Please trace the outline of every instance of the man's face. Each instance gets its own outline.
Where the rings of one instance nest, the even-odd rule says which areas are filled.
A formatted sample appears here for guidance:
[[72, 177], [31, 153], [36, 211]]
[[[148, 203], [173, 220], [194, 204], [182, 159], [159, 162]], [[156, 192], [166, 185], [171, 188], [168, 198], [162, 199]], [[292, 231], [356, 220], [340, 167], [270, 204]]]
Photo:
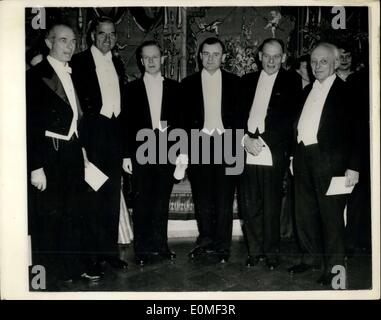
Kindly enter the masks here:
[[333, 50], [329, 48], [323, 47], [325, 46], [321, 46], [314, 49], [311, 54], [311, 66], [313, 74], [318, 81], [322, 82], [330, 76], [335, 73], [335, 71], [339, 64], [339, 60], [335, 58]]
[[221, 67], [222, 62], [224, 62], [225, 58], [226, 55], [222, 53], [223, 49], [219, 43], [215, 43], [210, 45], [205, 43], [200, 54], [200, 57], [202, 61], [203, 68], [207, 70], [208, 72], [212, 74], [216, 71]]
[[340, 62], [338, 69], [344, 71], [350, 70], [352, 63], [352, 57], [351, 52], [344, 51], [344, 49], [339, 49], [340, 56], [339, 54]]
[[285, 60], [286, 57], [284, 53], [280, 44], [276, 42], [272, 43], [272, 42], [264, 45], [263, 49], [259, 53], [259, 58], [262, 63], [263, 70], [269, 75], [271, 75], [279, 71], [281, 67], [281, 65]]
[[151, 45], [149, 46], [143, 47], [141, 61], [144, 67], [146, 73], [148, 73], [152, 75], [156, 75], [160, 73], [161, 69], [161, 56], [159, 48], [155, 45]]
[[102, 22], [104, 23], [100, 23], [96, 29], [92, 34], [92, 39], [95, 46], [104, 54], [108, 53], [110, 51], [114, 48], [117, 39], [114, 25], [110, 22]]
[[70, 61], [76, 47], [76, 38], [74, 32], [69, 27], [63, 26], [56, 26], [52, 31], [48, 39], [45, 40], [48, 47], [50, 50], [48, 54], [59, 61], [64, 62], [64, 63]]

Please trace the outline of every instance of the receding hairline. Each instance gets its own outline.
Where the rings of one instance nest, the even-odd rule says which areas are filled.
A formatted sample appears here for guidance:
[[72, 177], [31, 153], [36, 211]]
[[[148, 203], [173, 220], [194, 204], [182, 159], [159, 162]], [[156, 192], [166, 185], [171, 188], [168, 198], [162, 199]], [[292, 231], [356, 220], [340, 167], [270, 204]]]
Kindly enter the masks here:
[[273, 45], [278, 44], [276, 45], [280, 46], [282, 53], [285, 53], [285, 47], [284, 43], [281, 39], [275, 38], [266, 38], [262, 43], [259, 48], [259, 52], [263, 52], [264, 47], [267, 45]]
[[54, 38], [56, 34], [58, 28], [61, 28], [70, 30], [74, 35], [75, 37], [75, 34], [72, 28], [68, 25], [63, 23], [59, 23], [52, 26], [47, 33], [46, 38], [46, 39], [50, 39], [50, 40]]
[[320, 48], [324, 48], [328, 50], [331, 54], [332, 53], [335, 59], [338, 59], [340, 54], [339, 49], [334, 45], [330, 43], [324, 42], [317, 44], [311, 51], [311, 57], [314, 52], [315, 51]]

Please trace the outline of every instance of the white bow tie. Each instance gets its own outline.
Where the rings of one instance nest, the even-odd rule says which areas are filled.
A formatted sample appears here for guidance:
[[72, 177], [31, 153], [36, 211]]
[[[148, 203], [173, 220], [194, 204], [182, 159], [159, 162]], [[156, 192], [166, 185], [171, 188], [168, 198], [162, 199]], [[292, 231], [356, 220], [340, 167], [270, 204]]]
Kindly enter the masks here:
[[71, 74], [72, 72], [72, 68], [66, 65], [67, 66], [63, 66], [63, 68], [67, 73]]

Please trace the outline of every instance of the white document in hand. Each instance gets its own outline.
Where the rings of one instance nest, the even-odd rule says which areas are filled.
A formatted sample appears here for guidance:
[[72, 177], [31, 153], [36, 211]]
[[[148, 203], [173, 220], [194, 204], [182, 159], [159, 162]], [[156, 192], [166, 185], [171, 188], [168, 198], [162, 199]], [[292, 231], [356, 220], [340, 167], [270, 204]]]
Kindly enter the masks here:
[[100, 190], [99, 189], [105, 182], [108, 178], [100, 169], [96, 167], [93, 163], [89, 162], [88, 166], [86, 167], [85, 168], [85, 181], [96, 191]]
[[256, 165], [271, 166], [273, 165], [271, 150], [265, 142], [260, 136], [259, 138], [263, 145], [262, 149], [259, 155], [255, 156], [247, 152], [246, 164], [252, 165]]
[[344, 176], [340, 177], [332, 177], [329, 187], [326, 194], [327, 196], [331, 195], [350, 194], [352, 191], [354, 187], [355, 186], [347, 187], [346, 188], [345, 183], [346, 177]]

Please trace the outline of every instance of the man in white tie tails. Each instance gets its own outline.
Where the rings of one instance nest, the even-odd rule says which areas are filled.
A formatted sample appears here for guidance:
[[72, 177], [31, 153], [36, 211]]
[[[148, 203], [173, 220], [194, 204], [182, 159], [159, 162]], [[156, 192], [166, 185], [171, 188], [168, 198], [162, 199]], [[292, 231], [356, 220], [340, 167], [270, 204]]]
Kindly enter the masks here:
[[288, 269], [290, 273], [301, 273], [310, 269], [323, 267], [323, 272], [317, 283], [329, 286], [335, 273], [331, 273], [334, 266], [344, 266], [345, 249], [344, 244], [344, 222], [343, 213], [347, 197], [343, 194], [333, 195], [326, 195], [332, 177], [346, 176], [345, 184], [347, 187], [355, 185], [359, 180], [359, 166], [361, 143], [357, 123], [354, 116], [353, 99], [347, 89], [344, 82], [334, 74], [339, 64], [339, 52], [334, 45], [327, 43], [321, 43], [314, 48], [311, 53], [311, 65], [313, 73], [316, 79], [314, 83], [307, 86], [304, 92], [303, 107], [295, 128], [295, 148], [293, 162], [293, 168], [295, 179], [295, 208], [297, 235], [303, 255], [300, 263]]
[[[137, 61], [143, 76], [129, 84], [126, 122], [123, 127], [126, 131], [128, 151], [129, 156], [132, 160], [132, 185], [134, 196], [133, 212], [134, 246], [136, 262], [141, 266], [149, 262], [153, 262], [157, 258], [173, 259], [177, 256], [169, 249], [167, 235], [168, 215], [170, 195], [175, 181], [174, 177], [175, 165], [168, 162], [168, 156], [160, 163], [160, 152], [166, 156], [171, 146], [171, 142], [162, 150], [158, 149], [163, 146], [158, 143], [161, 135], [168, 135], [170, 131], [179, 127], [179, 119], [181, 115], [179, 99], [179, 85], [176, 81], [162, 77], [161, 68], [163, 60], [159, 44], [155, 41], [150, 40], [141, 44], [137, 50]], [[138, 131], [146, 129], [154, 136], [152, 145], [154, 157], [154, 163], [144, 163], [138, 148], [144, 143], [137, 141]], [[126, 158], [123, 162], [123, 168], [131, 174], [130, 160]]]
[[31, 183], [28, 187], [28, 209], [29, 225], [32, 241], [33, 265], [39, 264], [45, 267], [47, 278], [47, 290], [57, 274], [59, 280], [71, 281], [81, 277], [91, 280], [99, 280], [99, 275], [87, 271], [82, 259], [82, 245], [81, 240], [84, 235], [82, 226], [81, 213], [81, 205], [85, 189], [84, 180], [84, 162], [77, 125], [82, 114], [71, 77], [71, 70], [68, 65], [76, 46], [76, 38], [71, 28], [63, 24], [58, 24], [51, 27], [47, 34], [46, 43], [49, 49], [49, 55], [40, 63], [28, 71], [26, 77], [27, 135], [28, 172], [30, 172]]
[[98, 191], [94, 191], [89, 187], [87, 198], [88, 202], [85, 210], [86, 224], [89, 230], [88, 235], [84, 240], [89, 256], [89, 264], [96, 269], [105, 261], [115, 268], [125, 268], [128, 263], [119, 259], [118, 248], [118, 232], [120, 208], [121, 182], [123, 151], [121, 124], [121, 119], [123, 112], [124, 81], [125, 75], [122, 61], [113, 56], [111, 51], [115, 46], [117, 37], [114, 23], [110, 18], [102, 17], [94, 20], [91, 29], [92, 47], [74, 56], [72, 61], [73, 71], [73, 80], [77, 88], [79, 99], [81, 103], [84, 115], [80, 128], [81, 136], [86, 153], [87, 160], [93, 164], [105, 174], [108, 178]]
[[[189, 136], [192, 130], [202, 132], [201, 138], [211, 144], [204, 149], [200, 147], [198, 151], [199, 162], [191, 160], [198, 152], [189, 147], [189, 159], [190, 164], [187, 170], [191, 186], [199, 235], [195, 246], [189, 254], [190, 257], [203, 256], [213, 253], [221, 263], [227, 262], [230, 257], [233, 219], [233, 204], [236, 181], [236, 176], [226, 174], [226, 169], [228, 165], [225, 160], [218, 161], [218, 141], [224, 142], [226, 138], [225, 131], [230, 130], [235, 131], [236, 125], [237, 106], [239, 87], [239, 78], [235, 75], [227, 72], [221, 68], [226, 56], [224, 43], [219, 38], [207, 38], [199, 46], [199, 57], [203, 68], [199, 71], [182, 80], [183, 95], [182, 96], [184, 120], [183, 125]], [[221, 152], [223, 156], [225, 146], [221, 142]], [[235, 144], [228, 144], [226, 148], [232, 147], [235, 151]], [[204, 156], [211, 161], [203, 161]]]
[[[280, 220], [282, 197], [283, 181], [288, 162], [287, 156], [292, 139], [292, 126], [297, 114], [298, 99], [301, 91], [301, 82], [296, 75], [285, 70], [281, 66], [285, 59], [284, 44], [280, 39], [270, 38], [264, 41], [259, 52], [262, 67], [261, 71], [245, 75], [242, 79], [241, 108], [240, 112], [241, 126], [246, 132], [243, 142], [247, 155], [247, 159], [244, 171], [240, 178], [238, 200], [244, 223], [244, 232], [248, 249], [248, 257], [246, 263], [248, 267], [256, 266], [260, 260], [261, 256], [265, 256], [267, 267], [272, 270], [280, 264]], [[263, 158], [272, 161], [259, 161]]]

